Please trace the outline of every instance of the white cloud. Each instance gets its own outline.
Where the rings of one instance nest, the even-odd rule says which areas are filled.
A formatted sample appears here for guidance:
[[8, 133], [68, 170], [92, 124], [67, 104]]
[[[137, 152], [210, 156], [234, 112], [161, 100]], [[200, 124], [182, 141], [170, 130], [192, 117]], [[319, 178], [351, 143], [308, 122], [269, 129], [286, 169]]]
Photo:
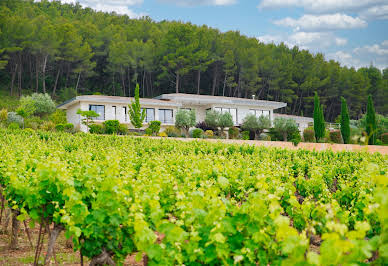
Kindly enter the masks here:
[[164, 3], [168, 3], [175, 4], [181, 6], [199, 6], [203, 5], [214, 6], [219, 6], [232, 5], [238, 2], [236, 1], [238, 0], [157, 0], [160, 2]]
[[318, 13], [323, 13], [345, 11], [358, 11], [375, 6], [383, 5], [387, 3], [386, 0], [262, 0], [258, 7], [262, 9], [273, 9], [277, 8], [298, 7], [306, 9], [306, 10]]
[[367, 54], [374, 54], [380, 56], [385, 56], [386, 62], [388, 65], [388, 48], [386, 45], [387, 40], [380, 44], [368, 45], [361, 47], [355, 48], [354, 51], [355, 53], [360, 55]]
[[[84, 7], [89, 7], [97, 11], [110, 12], [114, 12], [118, 14], [127, 15], [132, 18], [136, 18], [144, 15], [142, 14], [138, 14], [128, 7], [132, 6], [139, 5], [143, 3], [143, 0], [111, 0], [107, 1], [101, 0], [61, 0], [62, 3], [70, 3], [74, 4], [78, 2]], [[37, 1], [41, 1], [39, 0], [34, 0]]]
[[384, 5], [380, 6], [377, 6], [371, 7], [367, 9], [361, 11], [360, 14], [361, 17], [367, 19], [388, 19], [388, 5]]
[[278, 44], [282, 42], [290, 47], [297, 46], [302, 49], [308, 49], [314, 52], [320, 52], [324, 49], [330, 46], [342, 46], [347, 43], [347, 39], [336, 37], [333, 33], [329, 32], [296, 32], [290, 35], [267, 35], [259, 36], [258, 38], [261, 42], [268, 43], [273, 43]]
[[359, 18], [354, 18], [350, 16], [339, 13], [334, 14], [316, 15], [304, 15], [298, 19], [294, 19], [289, 17], [279, 20], [275, 21], [274, 24], [282, 26], [292, 27], [297, 30], [306, 31], [322, 31], [342, 29], [350, 29], [366, 27], [367, 23], [363, 20]]
[[109, 12], [114, 12], [118, 14], [124, 14], [131, 18], [137, 18], [142, 16], [144, 14], [138, 14], [132, 10], [127, 7], [129, 6], [121, 5], [115, 5], [101, 4], [99, 3], [92, 7], [92, 8], [98, 11], [106, 12], [111, 13]]
[[350, 52], [338, 51], [334, 53], [330, 53], [326, 56], [330, 59], [333, 59], [338, 61], [345, 65], [349, 66], [353, 66], [357, 68], [367, 66], [371, 64], [381, 69], [388, 67], [388, 39], [379, 44], [367, 45], [353, 49], [354, 50]]
[[327, 54], [326, 58], [331, 59], [340, 62], [341, 64], [349, 67], [353, 67], [358, 68], [362, 66], [363, 66], [360, 60], [356, 58], [353, 57], [352, 54], [342, 51], [338, 51], [336, 52]]

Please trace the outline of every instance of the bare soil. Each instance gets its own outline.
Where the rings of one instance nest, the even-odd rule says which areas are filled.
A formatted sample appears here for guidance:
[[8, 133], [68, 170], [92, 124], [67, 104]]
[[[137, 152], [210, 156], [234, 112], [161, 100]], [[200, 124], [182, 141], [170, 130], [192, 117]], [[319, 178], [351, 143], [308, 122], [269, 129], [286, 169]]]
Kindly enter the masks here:
[[[0, 265], [33, 265], [35, 256], [35, 248], [33, 248], [32, 248], [27, 236], [25, 228], [23, 223], [21, 223], [18, 235], [18, 242], [17, 249], [10, 249], [9, 247], [11, 235], [11, 228], [10, 224], [6, 232], [1, 225], [0, 234]], [[64, 232], [61, 232], [55, 245], [55, 259], [52, 257], [50, 265], [81, 265], [81, 260], [79, 251], [74, 251], [64, 235]], [[29, 228], [33, 245], [35, 247], [38, 239], [39, 229], [38, 223], [34, 228]], [[134, 259], [136, 254], [127, 257], [124, 263], [126, 265], [140, 266], [144, 265], [143, 261], [138, 262]], [[47, 233], [44, 238], [44, 245], [39, 260], [39, 264], [43, 265], [45, 255], [46, 255], [48, 236]], [[84, 265], [89, 265], [90, 260], [86, 257], [83, 257], [83, 261]]]

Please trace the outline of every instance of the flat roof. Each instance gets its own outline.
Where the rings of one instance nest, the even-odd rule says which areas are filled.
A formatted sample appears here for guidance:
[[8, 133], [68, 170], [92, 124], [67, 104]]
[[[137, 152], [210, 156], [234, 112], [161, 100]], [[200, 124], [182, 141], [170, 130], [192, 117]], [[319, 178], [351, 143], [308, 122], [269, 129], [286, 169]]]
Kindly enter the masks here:
[[288, 103], [281, 102], [261, 100], [257, 100], [244, 98], [230, 97], [221, 96], [201, 95], [195, 94], [175, 93], [170, 94], [163, 94], [154, 98], [154, 99], [178, 101], [184, 103], [197, 105], [206, 104], [214, 104], [237, 105], [246, 105], [254, 107], [267, 107], [276, 109], [279, 108], [286, 107]]
[[304, 122], [312, 122], [314, 121], [313, 118], [309, 117], [300, 116], [292, 115], [282, 114], [274, 113], [274, 117], [276, 118], [277, 117], [289, 118], [293, 119], [297, 121]]
[[[78, 96], [67, 101], [57, 106], [57, 108], [62, 109], [66, 109], [70, 106], [76, 103], [83, 101], [87, 102], [102, 103], [124, 104], [127, 105], [131, 103], [134, 99], [133, 97], [108, 96], [102, 95], [81, 95], [83, 96]], [[164, 101], [155, 99], [145, 98], [140, 98], [140, 103], [145, 105], [154, 106], [178, 107], [182, 106], [181, 105], [181, 104], [176, 102], [170, 101]]]
[[[152, 99], [148, 98], [140, 98], [140, 103], [145, 105], [152, 106], [181, 107], [183, 103], [197, 105], [215, 104], [226, 105], [238, 105], [249, 106], [254, 108], [265, 107], [275, 109], [281, 108], [287, 106], [287, 104], [282, 102], [260, 100], [232, 97], [216, 96], [204, 95], [177, 93], [171, 94], [163, 94]], [[132, 97], [109, 96], [101, 95], [82, 95], [69, 100], [57, 106], [60, 109], [67, 109], [68, 107], [81, 101], [97, 103], [129, 104], [135, 99]]]

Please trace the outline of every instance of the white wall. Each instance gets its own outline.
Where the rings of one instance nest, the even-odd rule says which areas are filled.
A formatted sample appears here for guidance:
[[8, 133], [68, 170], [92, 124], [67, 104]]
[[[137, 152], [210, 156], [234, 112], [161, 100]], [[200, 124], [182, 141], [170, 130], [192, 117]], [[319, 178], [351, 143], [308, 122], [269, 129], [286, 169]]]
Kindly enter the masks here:
[[79, 103], [77, 103], [69, 107], [66, 111], [67, 122], [73, 124], [75, 129], [80, 129], [80, 117], [77, 113], [77, 111], [80, 107]]
[[[128, 112], [128, 105], [120, 104], [103, 104], [96, 102], [83, 101], [79, 103], [75, 104], [68, 108], [67, 113], [67, 118], [70, 123], [74, 124], [75, 128], [79, 129], [82, 131], [86, 132], [87, 130], [86, 126], [81, 123], [81, 116], [76, 114], [77, 110], [80, 109], [84, 111], [89, 110], [89, 105], [105, 105], [105, 120], [119, 120], [119, 122], [128, 125], [129, 128], [133, 128], [130, 122], [128, 114], [125, 122], [125, 120], [123, 107], [127, 107], [127, 114]], [[216, 107], [227, 108], [237, 108], [237, 118], [238, 124], [242, 124], [245, 117], [249, 113], [249, 109], [266, 110], [270, 111], [270, 118], [272, 123], [274, 118], [273, 113], [273, 109], [269, 109], [264, 107], [258, 107], [254, 108], [245, 106], [227, 105], [210, 105], [206, 106], [190, 105], [185, 105], [181, 108], [188, 108], [196, 110], [196, 118], [197, 122], [201, 122], [205, 120], [206, 112], [207, 109]], [[159, 121], [159, 109], [173, 109], [173, 117], [175, 121], [176, 114], [178, 110], [176, 107], [159, 107], [143, 104], [142, 107], [145, 108], [155, 108], [155, 120]], [[113, 110], [113, 106], [116, 106], [116, 116], [114, 116]], [[95, 120], [96, 123], [101, 123], [105, 121], [103, 121]], [[147, 127], [147, 125], [145, 122], [143, 129]], [[170, 124], [162, 124], [162, 126], [167, 126]]]
[[[105, 120], [95, 120], [96, 123], [102, 123], [106, 120], [119, 120], [120, 123], [126, 124], [130, 128], [134, 127], [131, 125], [128, 113], [128, 109], [129, 109], [128, 105], [120, 104], [103, 104], [95, 102], [87, 102], [85, 101], [78, 104], [73, 105], [67, 109], [67, 118], [69, 122], [74, 124], [75, 128], [79, 129], [84, 132], [87, 132], [87, 127], [81, 123], [81, 116], [76, 114], [78, 109], [85, 111], [89, 110], [89, 105], [105, 105]], [[173, 118], [175, 119], [177, 108], [173, 107], [157, 107], [144, 104], [141, 106], [144, 108], [151, 108], [155, 109], [155, 120], [159, 120], [159, 109], [173, 109]], [[125, 119], [123, 106], [127, 108], [127, 114]], [[116, 117], [114, 114], [113, 110], [113, 106], [116, 106]], [[148, 123], [144, 123], [144, 127], [142, 129], [148, 128]], [[167, 124], [163, 123], [162, 126], [174, 125], [172, 124]]]

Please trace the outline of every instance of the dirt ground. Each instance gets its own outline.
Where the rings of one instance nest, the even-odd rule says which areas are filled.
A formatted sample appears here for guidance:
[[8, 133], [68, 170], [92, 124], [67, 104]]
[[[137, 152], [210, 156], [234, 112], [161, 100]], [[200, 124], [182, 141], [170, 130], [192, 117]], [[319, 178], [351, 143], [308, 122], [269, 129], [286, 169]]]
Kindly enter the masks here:
[[[4, 229], [4, 215], [0, 231], [0, 265], [33, 265], [35, 256], [35, 248], [32, 248], [27, 236], [24, 224], [20, 223], [20, 228], [18, 236], [18, 248], [13, 250], [9, 248], [11, 229], [11, 225], [8, 226], [7, 230]], [[58, 238], [55, 246], [56, 262], [52, 257], [50, 265], [81, 265], [80, 261], [80, 253], [74, 251], [65, 237], [63, 231]], [[38, 239], [39, 229], [39, 225], [35, 225], [35, 228], [29, 228], [30, 233], [33, 245], [35, 247]], [[135, 255], [130, 255], [125, 261], [124, 265], [128, 265], [139, 266], [144, 265], [142, 261], [136, 263]], [[47, 248], [47, 233], [44, 239], [44, 244], [38, 264], [43, 265], [45, 255]], [[84, 265], [89, 265], [89, 261], [87, 257], [83, 257]]]
[[[308, 143], [302, 142], [295, 146], [292, 142], [272, 141], [247, 140], [227, 139], [204, 139], [182, 138], [175, 138], [176, 140], [187, 141], [199, 141], [218, 142], [232, 144], [238, 144], [240, 145], [245, 144], [257, 146], [273, 147], [289, 149], [294, 150], [301, 149], [313, 151], [321, 151], [330, 150], [334, 152], [340, 152], [344, 151], [359, 152], [380, 153], [384, 155], [388, 155], [388, 146], [366, 145], [344, 144], [322, 143]], [[162, 138], [160, 137], [151, 137], [154, 138]]]

